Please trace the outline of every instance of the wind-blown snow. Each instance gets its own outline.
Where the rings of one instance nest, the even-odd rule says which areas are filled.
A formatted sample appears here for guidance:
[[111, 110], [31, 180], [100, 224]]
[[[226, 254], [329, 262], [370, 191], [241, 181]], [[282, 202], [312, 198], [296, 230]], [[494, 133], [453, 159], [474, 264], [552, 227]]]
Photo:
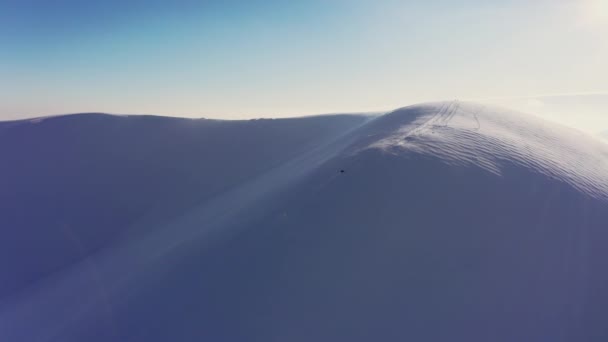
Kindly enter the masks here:
[[[373, 120], [355, 115], [255, 122], [189, 122], [176, 119], [103, 117], [56, 117], [37, 123], [0, 123], [0, 158], [10, 162], [0, 172], [5, 190], [2, 199], [3, 260], [0, 306], [0, 339], [10, 341], [357, 341], [604, 341], [608, 339], [605, 309], [608, 305], [608, 198], [608, 145], [583, 134], [530, 116], [466, 103], [452, 102], [402, 108]], [[65, 254], [71, 245], [55, 221], [70, 222], [70, 234], [80, 246], [79, 254]], [[25, 254], [18, 248], [32, 244], [41, 249]], [[34, 160], [27, 156], [42, 148]]]
[[[400, 128], [396, 133], [371, 145], [398, 154], [409, 152], [435, 156], [449, 163], [468, 165], [478, 165], [499, 176], [504, 165], [513, 164], [535, 171], [557, 180], [566, 182], [581, 191], [597, 197], [606, 198], [608, 190], [608, 155], [602, 145], [582, 132], [553, 124], [530, 115], [524, 115], [513, 112], [494, 110], [490, 112], [480, 105], [462, 104], [457, 101], [442, 105], [438, 112], [435, 105], [420, 109], [415, 121]], [[410, 108], [395, 111], [391, 115], [402, 115], [409, 112]]]

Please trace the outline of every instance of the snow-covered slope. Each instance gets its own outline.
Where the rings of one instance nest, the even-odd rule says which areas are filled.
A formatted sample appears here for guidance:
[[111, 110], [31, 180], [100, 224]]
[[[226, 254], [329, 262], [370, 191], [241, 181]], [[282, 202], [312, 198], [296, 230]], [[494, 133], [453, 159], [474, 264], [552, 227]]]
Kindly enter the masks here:
[[329, 141], [368, 120], [365, 116], [324, 116], [296, 119], [236, 121], [197, 120], [147, 116], [124, 117], [99, 114], [82, 114], [11, 122], [0, 122], [0, 214], [4, 235], [0, 242], [0, 297], [5, 295], [63, 267], [106, 245], [130, 226], [164, 222], [182, 214], [196, 204], [206, 202], [218, 195], [276, 167], [304, 152]]
[[[467, 103], [452, 102], [407, 107], [368, 121], [348, 117], [320, 139], [312, 138], [315, 129], [302, 134], [316, 143], [288, 145], [285, 141], [307, 123], [317, 128], [321, 117], [295, 121], [293, 131], [268, 139], [270, 145], [281, 145], [283, 155], [265, 154], [254, 144], [239, 156], [250, 155], [271, 166], [242, 172], [251, 176], [236, 182], [221, 173], [236, 166], [226, 160], [216, 159], [217, 176], [213, 181], [229, 185], [199, 200], [186, 201], [161, 219], [138, 220], [141, 215], [160, 215], [165, 205], [146, 207], [133, 214], [133, 224], [126, 224], [102, 245], [44, 277], [35, 278], [26, 286], [5, 293], [0, 305], [0, 338], [12, 341], [375, 341], [400, 340], [425, 341], [606, 341], [608, 334], [604, 311], [608, 304], [608, 168], [608, 146], [581, 133], [522, 114], [506, 112]], [[211, 149], [218, 157], [231, 155], [225, 144], [240, 137], [227, 130]], [[170, 166], [172, 170], [187, 170], [199, 157], [191, 150]], [[152, 153], [142, 144], [139, 156], [148, 162], [176, 153], [172, 150]], [[32, 186], [24, 199], [47, 195], [61, 201], [61, 195]], [[19, 275], [17, 268], [37, 267], [13, 257], [6, 275]], [[109, 204], [134, 190], [125, 186], [112, 188]], [[57, 239], [48, 241], [47, 258], [65, 248]], [[146, 189], [163, 180], [176, 180], [160, 176], [143, 180], [139, 189]], [[27, 184], [24, 169], [2, 177]], [[12, 244], [26, 245], [36, 237], [24, 234]], [[74, 227], [97, 235], [104, 226]], [[183, 189], [165, 204], [193, 194]], [[2, 224], [3, 235], [15, 234], [8, 224]], [[252, 137], [265, 136], [269, 127], [251, 133]], [[0, 127], [0, 139], [5, 139], [11, 130]], [[112, 209], [99, 206], [90, 215]], [[90, 196], [106, 187], [88, 189]], [[123, 181], [137, 180], [137, 171]], [[48, 159], [38, 167], [53, 167]], [[201, 185], [196, 191], [205, 191], [209, 185]], [[44, 231], [42, 219], [36, 231]], [[105, 177], [108, 184], [118, 176]]]

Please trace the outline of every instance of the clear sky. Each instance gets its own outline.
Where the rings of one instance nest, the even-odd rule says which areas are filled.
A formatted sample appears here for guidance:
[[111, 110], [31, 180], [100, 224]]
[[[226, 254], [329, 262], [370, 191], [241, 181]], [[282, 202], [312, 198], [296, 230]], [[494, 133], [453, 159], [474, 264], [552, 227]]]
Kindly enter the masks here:
[[0, 119], [77, 112], [146, 113], [200, 117], [233, 118], [300, 115], [318, 113], [386, 110], [418, 102], [452, 99], [528, 98], [541, 95], [608, 93], [608, 0], [450, 0], [426, 1], [367, 0], [220, 0], [216, 1], [172, 0], [0, 0]]

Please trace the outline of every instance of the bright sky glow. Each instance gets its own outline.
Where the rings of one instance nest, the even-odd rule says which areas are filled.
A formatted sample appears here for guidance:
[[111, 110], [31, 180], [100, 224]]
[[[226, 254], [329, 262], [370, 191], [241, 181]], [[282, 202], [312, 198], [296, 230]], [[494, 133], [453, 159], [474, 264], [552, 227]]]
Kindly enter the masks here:
[[608, 26], [608, 1], [604, 0], [582, 0], [582, 3], [580, 4], [583, 15], [582, 21], [591, 26]]
[[336, 0], [289, 1], [285, 0], [232, 0], [212, 1], [111, 0], [101, 1], [69, 0], [0, 0], [0, 119], [77, 112], [147, 113], [198, 117], [239, 118], [266, 116], [288, 116], [330, 112], [353, 112], [386, 110], [418, 102], [454, 99], [528, 98], [549, 94], [602, 93], [608, 90], [608, 0], [462, 0], [458, 1]]

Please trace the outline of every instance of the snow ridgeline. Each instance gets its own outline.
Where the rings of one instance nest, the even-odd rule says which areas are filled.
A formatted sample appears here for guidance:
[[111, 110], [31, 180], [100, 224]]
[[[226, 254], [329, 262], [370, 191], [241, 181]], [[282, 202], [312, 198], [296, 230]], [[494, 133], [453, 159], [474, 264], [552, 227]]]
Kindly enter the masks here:
[[[476, 165], [500, 176], [503, 167], [513, 164], [528, 169], [569, 184], [581, 191], [599, 198], [608, 199], [608, 155], [605, 147], [600, 145], [596, 140], [579, 131], [554, 124], [533, 116], [502, 110], [487, 110], [482, 105], [462, 104], [455, 101], [442, 105], [438, 111], [434, 105], [426, 109], [427, 113], [421, 114], [410, 124], [405, 125], [388, 137], [376, 142], [372, 146], [399, 154], [405, 152], [433, 156], [452, 164]], [[405, 108], [388, 115], [403, 115], [413, 109]]]
[[[166, 123], [127, 133], [123, 139], [148, 142], [114, 160], [115, 149], [96, 146], [91, 136], [100, 126], [57, 125], [62, 133], [79, 128], [99, 153], [88, 162], [98, 167], [100, 158], [133, 166], [135, 172], [99, 172], [79, 184], [121, 182], [101, 196], [107, 186], [86, 188], [102, 198], [93, 209], [78, 200], [61, 206], [62, 220], [73, 220], [69, 232], [81, 244], [80, 258], [60, 253], [66, 235], [48, 235], [56, 240], [39, 242], [32, 236], [15, 235], [12, 245], [37, 244], [45, 248], [25, 260], [14, 250], [4, 276], [20, 275], [32, 268], [26, 287], [6, 287], [0, 305], [0, 338], [12, 341], [185, 341], [196, 340], [263, 341], [369, 341], [373, 340], [460, 341], [605, 341], [608, 335], [603, 313], [608, 304], [608, 253], [604, 247], [608, 241], [608, 146], [583, 134], [530, 116], [465, 103], [451, 102], [407, 107], [371, 120], [359, 117], [317, 117], [288, 122], [289, 132], [279, 119], [270, 127], [255, 128], [246, 123], [221, 123], [203, 132], [216, 138], [204, 141], [190, 125], [172, 125], [173, 137], [188, 136], [174, 149], [170, 139], [145, 140], [167, 131]], [[11, 223], [41, 234], [53, 226], [48, 221], [28, 221], [14, 214]], [[111, 221], [113, 230], [86, 220], [93, 216], [110, 217], [123, 206], [129, 207], [123, 221]], [[124, 130], [123, 118], [111, 118], [106, 139]], [[49, 185], [37, 184], [25, 198], [45, 195]], [[154, 170], [171, 161], [166, 171], [140, 178], [146, 168]], [[161, 194], [169, 199], [154, 206], [143, 200]], [[179, 191], [154, 193], [159, 181], [168, 183], [161, 190], [179, 186]], [[40, 200], [32, 210], [44, 212], [49, 202]], [[54, 260], [53, 268], [36, 267], [41, 260]], [[12, 181], [23, 180], [23, 172], [7, 174]], [[248, 144], [229, 145], [248, 133]], [[11, 129], [0, 127], [0, 139], [6, 139]], [[37, 133], [58, 117], [37, 124]], [[87, 197], [79, 187], [72, 189], [77, 198]], [[15, 234], [8, 225], [2, 224], [4, 235]], [[88, 244], [91, 235], [105, 243]], [[74, 157], [89, 155], [87, 151], [73, 151]], [[69, 209], [88, 213], [81, 218]], [[57, 155], [42, 164], [49, 167]], [[274, 154], [263, 151], [274, 146]]]

